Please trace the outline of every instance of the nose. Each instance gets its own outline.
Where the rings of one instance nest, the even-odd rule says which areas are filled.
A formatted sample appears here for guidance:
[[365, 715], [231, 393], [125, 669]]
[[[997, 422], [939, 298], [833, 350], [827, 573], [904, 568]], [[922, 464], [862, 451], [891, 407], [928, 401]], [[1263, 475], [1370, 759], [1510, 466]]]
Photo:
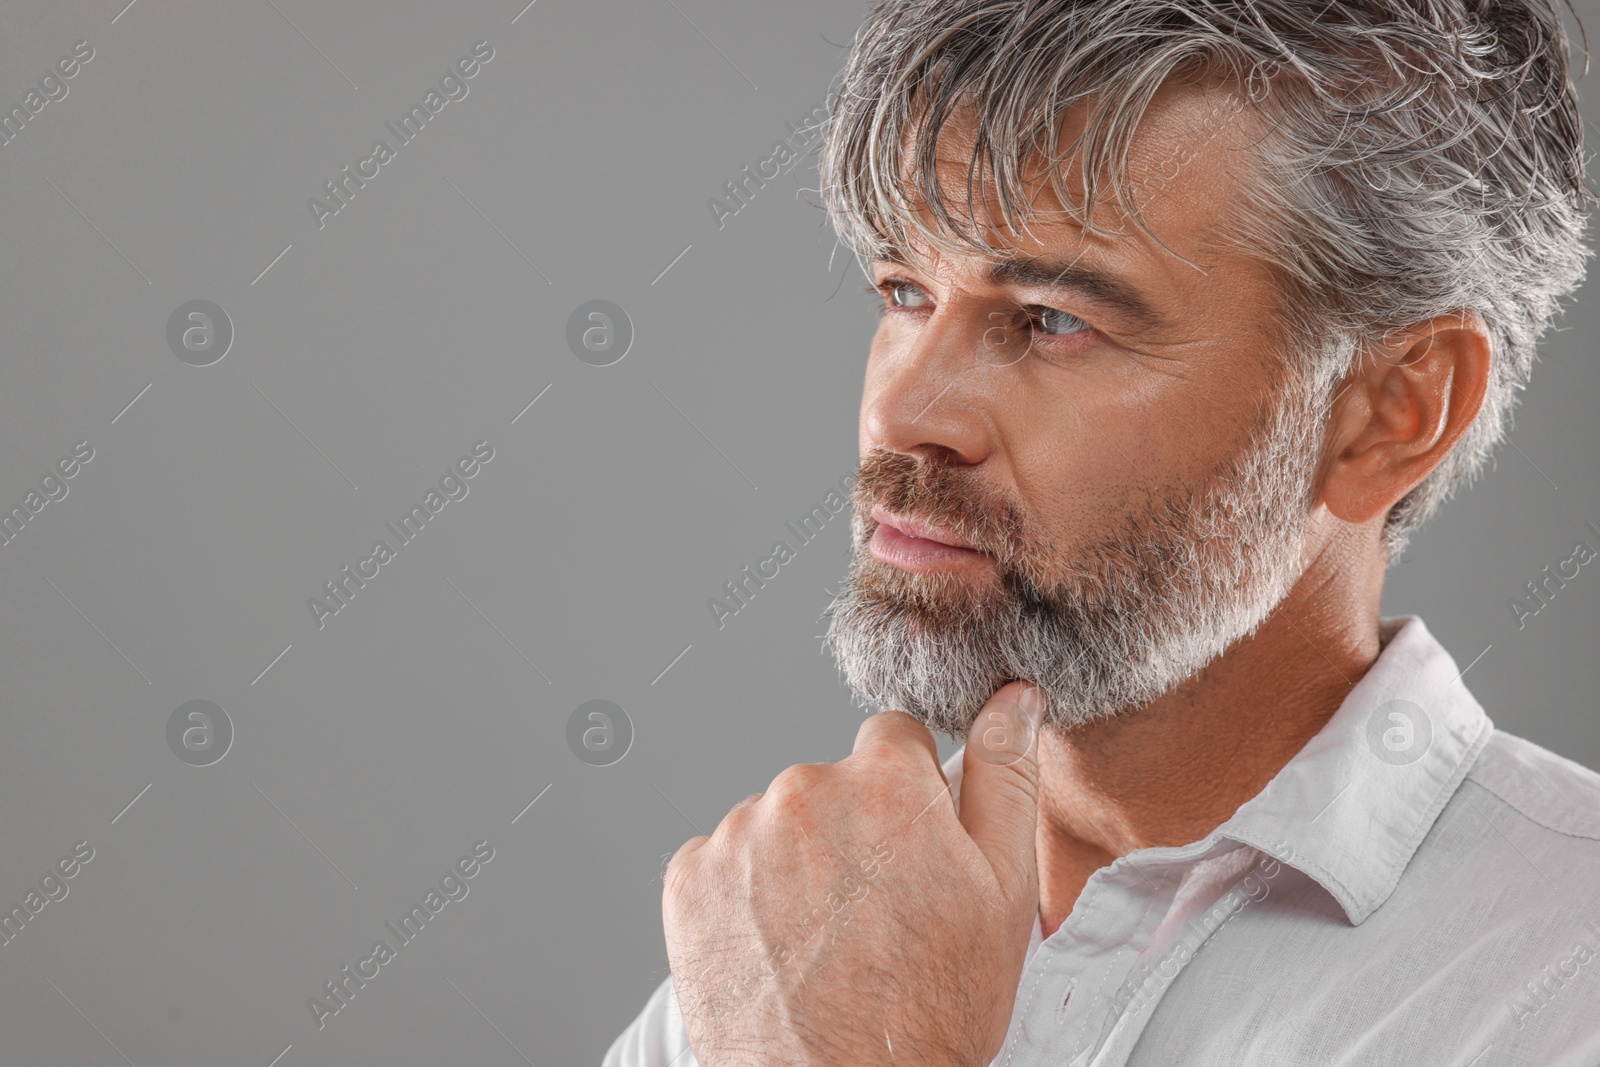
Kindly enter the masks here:
[[957, 301], [948, 301], [935, 310], [915, 333], [882, 342], [891, 347], [875, 352], [868, 369], [861, 415], [863, 455], [875, 447], [925, 459], [935, 459], [955, 465], [976, 465], [989, 455], [993, 442], [985, 385], [991, 390], [997, 383], [987, 381], [982, 353], [986, 323], [981, 316], [962, 316]]

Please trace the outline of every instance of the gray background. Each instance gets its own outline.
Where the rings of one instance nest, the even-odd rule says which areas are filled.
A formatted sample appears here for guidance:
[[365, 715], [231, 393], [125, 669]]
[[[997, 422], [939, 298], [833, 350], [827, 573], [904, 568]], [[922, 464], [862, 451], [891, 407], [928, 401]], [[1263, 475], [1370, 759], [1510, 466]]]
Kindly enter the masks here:
[[[96, 456], [1, 554], [0, 905], [9, 909], [79, 839], [96, 856], [0, 955], [0, 1059], [9, 1064], [593, 1064], [665, 974], [658, 894], [664, 858], [788, 764], [846, 755], [859, 719], [820, 644], [820, 615], [847, 561], [847, 517], [839, 516], [719, 631], [706, 604], [856, 465], [856, 404], [873, 315], [815, 203], [814, 159], [770, 183], [719, 230], [705, 202], [823, 103], [862, 5], [701, 0], [316, 4], [308, 0], [75, 0], [6, 5], [0, 44], [0, 105], [9, 108], [81, 38], [96, 55], [1, 153], [4, 358], [0, 363], [0, 501], [9, 509], [80, 439]], [[1496, 723], [1590, 766], [1600, 766], [1600, 725], [1593, 711], [1600, 576], [1589, 567], [1520, 631], [1506, 602], [1599, 522], [1593, 341], [1600, 305], [1583, 293], [1544, 355], [1499, 465], [1418, 538], [1391, 578], [1386, 610], [1422, 614], [1456, 657]], [[376, 941], [475, 842], [487, 839], [496, 858], [319, 1033], [306, 1001]], [[372, 546], [479, 439], [496, 450], [471, 486], [319, 631], [305, 601]], [[379, 137], [480, 39], [495, 52], [469, 86], [319, 231], [305, 202]], [[597, 297], [623, 306], [637, 333], [626, 359], [602, 369], [578, 361], [564, 341], [568, 314]], [[167, 349], [165, 323], [178, 304], [200, 297], [223, 306], [237, 333], [226, 359], [197, 369]], [[633, 720], [633, 748], [612, 767], [586, 766], [565, 743], [568, 715], [589, 699], [614, 700]], [[166, 746], [167, 717], [193, 698], [223, 706], [237, 734], [220, 763], [189, 767]]]

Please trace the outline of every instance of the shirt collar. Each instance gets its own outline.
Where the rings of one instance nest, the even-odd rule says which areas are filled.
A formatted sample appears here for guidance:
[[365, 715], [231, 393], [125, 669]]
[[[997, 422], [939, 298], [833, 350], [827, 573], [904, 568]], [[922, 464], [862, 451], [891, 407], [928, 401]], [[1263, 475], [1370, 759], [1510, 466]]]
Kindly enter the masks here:
[[1317, 881], [1338, 901], [1352, 924], [1359, 925], [1389, 897], [1420, 843], [1487, 743], [1493, 727], [1485, 712], [1460, 680], [1463, 672], [1418, 617], [1383, 619], [1381, 634], [1386, 640], [1377, 660], [1347, 696], [1330, 720], [1277, 775], [1207, 839], [1229, 838], [1271, 854]]
[[[1360, 925], [1390, 896], [1420, 843], [1487, 743], [1494, 725], [1461, 681], [1463, 672], [1417, 616], [1382, 619], [1380, 655], [1321, 730], [1259, 792], [1202, 841], [1181, 847], [1141, 850], [1152, 859], [1189, 860], [1213, 852], [1223, 840], [1251, 846], [1310, 876], [1336, 899], [1353, 925]], [[963, 750], [959, 748], [942, 766], [958, 803]]]

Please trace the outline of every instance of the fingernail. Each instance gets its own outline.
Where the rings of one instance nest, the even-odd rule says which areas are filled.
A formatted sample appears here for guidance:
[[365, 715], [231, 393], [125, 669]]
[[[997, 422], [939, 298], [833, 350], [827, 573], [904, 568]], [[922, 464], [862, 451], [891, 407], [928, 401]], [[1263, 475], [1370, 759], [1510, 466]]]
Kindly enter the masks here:
[[1041, 724], [1045, 705], [1045, 700], [1043, 692], [1038, 686], [1028, 682], [1019, 698], [1019, 703], [1024, 713], [1036, 727]]

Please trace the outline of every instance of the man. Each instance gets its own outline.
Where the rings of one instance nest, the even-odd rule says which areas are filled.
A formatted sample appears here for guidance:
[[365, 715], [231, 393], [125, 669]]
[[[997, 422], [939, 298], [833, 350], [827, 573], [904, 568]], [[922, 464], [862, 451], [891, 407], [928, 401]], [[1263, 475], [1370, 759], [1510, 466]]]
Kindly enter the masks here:
[[[829, 640], [852, 692], [878, 707], [843, 761], [792, 767], [674, 855], [664, 874], [664, 919], [671, 974], [605, 1058], [608, 1067], [800, 1065], [1600, 1064], [1600, 776], [1494, 728], [1420, 618], [1379, 619], [1381, 582], [1410, 533], [1479, 468], [1501, 435], [1539, 335], [1582, 275], [1588, 188], [1565, 33], [1546, 0], [880, 0], [853, 44], [822, 152], [825, 205], [883, 299], [862, 398], [851, 573], [830, 612]], [[968, 740], [941, 769], [930, 727]]]

